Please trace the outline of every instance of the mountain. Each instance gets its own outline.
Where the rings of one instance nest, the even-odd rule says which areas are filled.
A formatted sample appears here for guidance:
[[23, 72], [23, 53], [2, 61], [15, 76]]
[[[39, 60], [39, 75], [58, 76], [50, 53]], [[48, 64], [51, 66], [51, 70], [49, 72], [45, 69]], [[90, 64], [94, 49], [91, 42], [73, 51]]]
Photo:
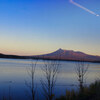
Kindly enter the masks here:
[[70, 60], [81, 61], [85, 60], [83, 61], [92, 61], [96, 62], [94, 61], [99, 62], [100, 60], [100, 56], [89, 55], [79, 51], [68, 50], [64, 50], [60, 48], [60, 49], [57, 50], [57, 51], [47, 54], [34, 56], [42, 59], [55, 59], [66, 60]]
[[45, 60], [43, 59], [50, 60], [55, 60], [53, 59], [57, 60], [61, 60], [74, 61], [83, 61], [96, 62], [100, 63], [100, 56], [89, 55], [79, 51], [68, 50], [58, 49], [58, 50], [48, 54], [39, 55], [27, 56], [12, 55], [1, 54], [0, 52], [0, 58], [8, 58], [12, 59], [10, 58], [15, 59], [42, 59]]

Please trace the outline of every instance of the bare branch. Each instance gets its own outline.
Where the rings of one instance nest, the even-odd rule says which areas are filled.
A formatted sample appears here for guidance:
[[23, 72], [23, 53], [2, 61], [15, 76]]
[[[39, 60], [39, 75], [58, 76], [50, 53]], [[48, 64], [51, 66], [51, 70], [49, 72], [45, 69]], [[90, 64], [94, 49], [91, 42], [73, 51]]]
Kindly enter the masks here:
[[44, 92], [44, 96], [46, 97], [46, 100], [52, 100], [54, 96], [53, 97], [54, 93], [54, 89], [57, 77], [57, 75], [59, 71], [60, 62], [58, 61], [46, 61], [48, 62], [44, 62], [44, 66], [42, 68], [43, 73], [45, 78], [45, 80], [42, 79], [41, 82], [42, 88]]
[[28, 69], [27, 72], [31, 79], [31, 81], [30, 82], [26, 81], [25, 80], [25, 85], [29, 88], [31, 95], [32, 100], [35, 100], [36, 90], [37, 89], [35, 85], [35, 72], [37, 64], [37, 61], [33, 63], [33, 60], [31, 63], [31, 68]]
[[84, 85], [86, 79], [85, 76], [88, 70], [89, 66], [89, 65], [83, 61], [82, 62], [78, 62], [76, 65], [75, 70], [77, 75], [78, 83], [79, 81], [79, 86], [81, 93], [83, 91]]

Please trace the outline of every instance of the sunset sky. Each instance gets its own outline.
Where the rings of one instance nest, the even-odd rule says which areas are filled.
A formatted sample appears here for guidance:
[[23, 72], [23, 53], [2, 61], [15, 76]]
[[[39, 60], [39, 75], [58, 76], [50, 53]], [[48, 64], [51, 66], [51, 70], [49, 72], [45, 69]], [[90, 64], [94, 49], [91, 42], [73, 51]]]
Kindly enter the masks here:
[[[98, 17], [89, 13], [82, 9], [76, 6], [69, 2], [69, 0], [0, 0], [0, 52], [2, 53], [9, 54], [30, 55], [44, 54], [47, 53], [54, 51], [60, 48], [64, 49], [69, 50], [81, 51], [86, 53], [96, 55], [100, 55], [100, 16]], [[76, 2], [85, 7], [98, 14], [100, 14], [100, 0], [73, 0]]]

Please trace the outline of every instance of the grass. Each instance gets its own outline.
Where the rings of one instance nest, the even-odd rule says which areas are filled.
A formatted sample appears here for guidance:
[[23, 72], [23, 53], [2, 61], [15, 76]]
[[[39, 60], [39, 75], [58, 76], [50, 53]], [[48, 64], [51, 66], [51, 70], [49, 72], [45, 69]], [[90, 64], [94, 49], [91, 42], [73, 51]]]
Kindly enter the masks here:
[[83, 92], [77, 91], [79, 92], [73, 91], [75, 90], [70, 91], [66, 90], [66, 95], [62, 96], [61, 97], [56, 99], [57, 100], [100, 100], [100, 81], [95, 81], [95, 82], [91, 84], [87, 87], [84, 87], [84, 88]]

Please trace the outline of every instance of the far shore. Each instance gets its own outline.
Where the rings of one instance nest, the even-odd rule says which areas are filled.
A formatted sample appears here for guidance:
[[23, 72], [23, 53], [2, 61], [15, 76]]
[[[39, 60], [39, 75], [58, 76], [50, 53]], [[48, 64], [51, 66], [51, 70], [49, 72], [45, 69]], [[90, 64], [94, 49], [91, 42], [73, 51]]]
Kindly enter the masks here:
[[0, 54], [0, 58], [9, 59], [32, 59], [37, 60], [35, 59], [42, 60], [52, 60], [63, 61], [67, 61], [80, 62], [87, 62], [96, 63], [100, 63], [100, 61], [93, 61], [83, 60], [85, 61], [81, 60], [77, 60], [67, 59], [58, 59], [54, 58], [56, 59], [49, 58], [45, 58], [33, 56], [26, 56], [12, 55], [8, 55]]

